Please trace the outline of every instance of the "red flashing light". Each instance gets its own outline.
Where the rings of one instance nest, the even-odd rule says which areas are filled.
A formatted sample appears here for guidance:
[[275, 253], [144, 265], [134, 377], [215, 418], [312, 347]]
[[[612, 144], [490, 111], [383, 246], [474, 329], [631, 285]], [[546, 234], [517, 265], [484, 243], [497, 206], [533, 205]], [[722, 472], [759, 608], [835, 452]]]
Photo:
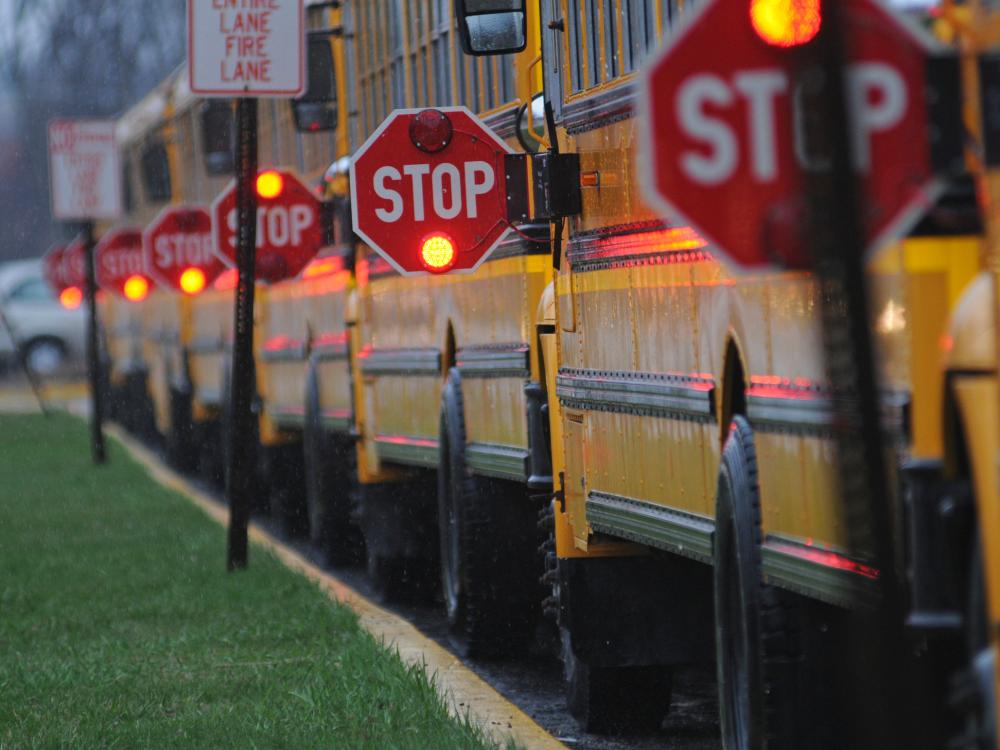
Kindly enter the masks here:
[[427, 109], [422, 111], [414, 117], [409, 126], [409, 137], [416, 148], [427, 153], [436, 153], [441, 151], [449, 144], [453, 134], [453, 125], [449, 118], [442, 112], [436, 109]]
[[265, 199], [273, 199], [279, 197], [282, 193], [284, 189], [284, 177], [278, 172], [270, 170], [259, 174], [256, 183], [256, 189], [259, 197]]
[[147, 279], [140, 275], [134, 275], [125, 280], [123, 287], [123, 292], [125, 296], [129, 301], [136, 302], [142, 301], [147, 297], [149, 290], [149, 283]]
[[238, 271], [234, 267], [223, 271], [216, 279], [212, 287], [219, 291], [225, 291], [233, 289], [238, 285]]
[[75, 286], [71, 286], [62, 290], [59, 296], [59, 300], [62, 306], [68, 310], [75, 310], [79, 308], [83, 300], [83, 295], [81, 289]]
[[448, 236], [441, 233], [435, 233], [425, 238], [421, 244], [420, 253], [420, 261], [427, 270], [433, 273], [443, 273], [449, 270], [454, 264], [457, 257], [453, 241]]
[[206, 277], [204, 271], [196, 267], [189, 267], [182, 272], [179, 281], [179, 285], [184, 293], [191, 295], [195, 295], [203, 291], [206, 285]]
[[750, 16], [753, 27], [759, 37], [768, 44], [779, 47], [788, 48], [809, 43], [818, 33], [822, 23], [821, 0], [751, 0]]
[[303, 279], [309, 279], [332, 274], [342, 271], [344, 268], [344, 261], [340, 256], [328, 257], [317, 258], [310, 262], [303, 271], [301, 275]]

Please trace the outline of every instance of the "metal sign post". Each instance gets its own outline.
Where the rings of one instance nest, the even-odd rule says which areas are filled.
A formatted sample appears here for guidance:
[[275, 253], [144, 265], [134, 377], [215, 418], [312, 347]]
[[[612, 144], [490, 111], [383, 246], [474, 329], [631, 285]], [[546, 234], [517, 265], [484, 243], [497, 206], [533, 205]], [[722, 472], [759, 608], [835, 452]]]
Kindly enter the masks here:
[[247, 532], [251, 494], [254, 490], [255, 451], [252, 404], [255, 387], [253, 351], [254, 285], [256, 274], [257, 230], [257, 97], [294, 98], [306, 89], [304, 0], [271, 0], [266, 4], [211, 3], [188, 0], [188, 68], [192, 93], [206, 97], [237, 97], [236, 262], [239, 274], [235, 297], [229, 428], [228, 437], [227, 492], [230, 508], [227, 560], [228, 570], [246, 569], [248, 553]]
[[84, 227], [85, 261], [86, 271], [85, 296], [88, 311], [87, 316], [87, 327], [86, 350], [88, 377], [91, 393], [91, 445], [94, 464], [103, 464], [106, 460], [106, 456], [103, 432], [103, 413], [101, 391], [100, 361], [98, 343], [98, 315], [96, 303], [96, 274], [94, 258], [95, 239], [93, 222], [85, 222]]
[[254, 446], [250, 437], [254, 434], [252, 404], [254, 389], [253, 335], [256, 232], [256, 199], [255, 182], [258, 158], [257, 141], [257, 100], [253, 98], [240, 98], [237, 105], [237, 257], [238, 279], [235, 297], [234, 330], [231, 376], [231, 409], [229, 431], [229, 459], [227, 489], [230, 508], [227, 557], [228, 570], [246, 569], [248, 562], [248, 524], [255, 463]]
[[96, 279], [94, 259], [94, 220], [116, 220], [122, 213], [121, 169], [114, 121], [103, 120], [70, 120], [50, 121], [48, 130], [50, 191], [53, 217], [58, 220], [82, 222], [84, 232], [83, 247], [86, 303], [88, 307], [87, 353], [88, 375], [91, 391], [91, 445], [94, 464], [103, 464], [106, 459], [102, 425], [101, 378], [98, 345], [98, 315], [96, 307]]
[[870, 549], [880, 572], [881, 601], [874, 611], [850, 622], [847, 635], [850, 643], [849, 686], [841, 691], [853, 720], [850, 746], [859, 748], [918, 747], [921, 722], [906, 719], [912, 709], [914, 684], [907, 678], [906, 637], [895, 566], [895, 555], [879, 403], [878, 380], [871, 330], [867, 279], [864, 260], [866, 241], [859, 179], [851, 168], [852, 141], [851, 116], [846, 95], [845, 64], [851, 28], [837, 0], [823, 0], [824, 25], [814, 44], [802, 49], [797, 73], [810, 116], [807, 140], [828, 168], [805, 171], [804, 186], [808, 203], [807, 228], [815, 274], [822, 290], [821, 320], [827, 376], [835, 391], [837, 461], [845, 524], [852, 549]]

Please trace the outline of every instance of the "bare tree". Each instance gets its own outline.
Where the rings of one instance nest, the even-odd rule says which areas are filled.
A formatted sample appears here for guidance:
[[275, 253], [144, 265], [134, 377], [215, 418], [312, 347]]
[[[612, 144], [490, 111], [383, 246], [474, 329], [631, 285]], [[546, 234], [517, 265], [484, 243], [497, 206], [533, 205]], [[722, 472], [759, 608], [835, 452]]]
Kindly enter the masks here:
[[8, 19], [0, 19], [0, 90], [5, 90], [16, 110], [14, 138], [0, 145], [0, 163], [5, 171], [0, 172], [0, 259], [37, 256], [64, 234], [65, 228], [54, 226], [49, 217], [45, 123], [56, 116], [115, 116], [141, 97], [182, 61], [185, 47], [184, 0], [152, 4], [118, 0], [9, 0]]

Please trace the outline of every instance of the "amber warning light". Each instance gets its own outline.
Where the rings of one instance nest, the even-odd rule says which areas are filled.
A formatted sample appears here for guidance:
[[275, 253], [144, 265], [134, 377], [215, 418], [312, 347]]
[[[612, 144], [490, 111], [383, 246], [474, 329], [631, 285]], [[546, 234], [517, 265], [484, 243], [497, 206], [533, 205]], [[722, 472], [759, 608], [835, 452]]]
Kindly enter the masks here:
[[787, 48], [808, 44], [818, 33], [822, 24], [821, 0], [751, 0], [750, 15], [754, 30], [761, 39], [770, 45]]
[[140, 275], [133, 275], [126, 280], [123, 286], [123, 291], [126, 298], [133, 302], [138, 302], [144, 300], [148, 294], [149, 290], [149, 283], [146, 278]]
[[420, 261], [427, 270], [433, 273], [443, 273], [447, 271], [454, 265], [456, 258], [456, 253], [453, 241], [448, 236], [441, 233], [435, 233], [425, 238], [422, 242], [420, 250]]
[[257, 177], [256, 187], [258, 196], [265, 199], [274, 199], [281, 195], [284, 189], [284, 179], [280, 173], [268, 170], [262, 173]]
[[202, 291], [206, 285], [206, 278], [205, 274], [200, 268], [194, 267], [189, 267], [183, 271], [179, 280], [179, 284], [183, 292], [189, 295], [196, 295]]
[[83, 296], [80, 288], [75, 286], [71, 286], [62, 290], [59, 296], [59, 300], [63, 307], [68, 310], [75, 310], [79, 308], [82, 303]]

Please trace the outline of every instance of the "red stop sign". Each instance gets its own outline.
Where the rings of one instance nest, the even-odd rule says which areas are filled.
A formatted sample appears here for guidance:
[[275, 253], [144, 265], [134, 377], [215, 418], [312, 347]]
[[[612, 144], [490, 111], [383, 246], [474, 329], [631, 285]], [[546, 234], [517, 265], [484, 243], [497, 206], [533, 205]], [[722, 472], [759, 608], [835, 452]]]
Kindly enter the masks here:
[[63, 259], [65, 248], [63, 245], [55, 245], [47, 251], [43, 257], [43, 276], [47, 284], [58, 294], [62, 292], [68, 285], [65, 280], [63, 272]]
[[[802, 177], [806, 169], [823, 169], [810, 155], [802, 126], [801, 82], [794, 77], [796, 50], [767, 44], [753, 28], [749, 2], [707, 0], [647, 67], [642, 86], [644, 142], [639, 163], [647, 200], [668, 217], [693, 225], [736, 265], [751, 270], [769, 266], [801, 266], [806, 256], [796, 226], [803, 214]], [[940, 191], [931, 169], [925, 94], [925, 60], [934, 43], [875, 0], [840, 0], [847, 47], [846, 93], [852, 114], [853, 166], [865, 194], [864, 228], [870, 251], [907, 230]]]
[[64, 250], [62, 256], [61, 274], [63, 281], [67, 287], [71, 286], [84, 290], [86, 286], [86, 273], [85, 244], [81, 238], [75, 238]]
[[[174, 289], [194, 293], [213, 281], [226, 266], [214, 250], [211, 214], [206, 207], [198, 206], [172, 206], [165, 208], [143, 233], [143, 243], [146, 267], [156, 281]], [[191, 274], [193, 270], [202, 274], [197, 277], [198, 283], [194, 285], [185, 278], [185, 283], [181, 283], [185, 273]]]
[[465, 107], [444, 107], [437, 110], [446, 117], [450, 125], [443, 124], [443, 135], [432, 131], [422, 135], [413, 126], [428, 110], [395, 110], [355, 153], [350, 169], [354, 232], [402, 274], [420, 273], [432, 269], [422, 258], [420, 249], [440, 236], [454, 247], [454, 261], [443, 270], [474, 272], [508, 232], [504, 157], [513, 151]]
[[[124, 228], [110, 231], [101, 238], [94, 250], [95, 273], [98, 287], [136, 301], [144, 297], [150, 285], [143, 254], [142, 233], [138, 228]], [[133, 277], [143, 279], [145, 283], [133, 281]], [[133, 287], [127, 287], [131, 280]]]
[[[321, 204], [314, 194], [290, 171], [276, 170], [261, 173], [258, 177], [256, 255], [255, 266], [257, 279], [272, 282], [297, 275], [324, 245]], [[216, 251], [226, 263], [236, 266], [237, 217], [236, 202], [236, 184], [234, 181], [212, 204], [212, 217]]]

